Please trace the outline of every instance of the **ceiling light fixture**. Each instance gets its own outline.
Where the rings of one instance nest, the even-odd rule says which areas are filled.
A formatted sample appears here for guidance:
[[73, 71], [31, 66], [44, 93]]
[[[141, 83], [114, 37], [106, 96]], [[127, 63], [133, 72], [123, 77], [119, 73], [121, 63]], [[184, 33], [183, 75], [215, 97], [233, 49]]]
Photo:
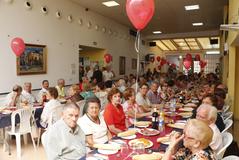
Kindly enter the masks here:
[[206, 51], [206, 54], [209, 55], [216, 55], [221, 53], [217, 50], [213, 50], [215, 51]]
[[163, 32], [159, 31], [153, 31], [153, 34], [161, 34]]
[[186, 11], [194, 10], [198, 10], [199, 9], [199, 5], [187, 5], [189, 6], [184, 6]]
[[193, 26], [202, 26], [204, 24], [201, 22], [197, 23], [192, 23]]
[[105, 1], [107, 2], [102, 2], [102, 4], [108, 7], [112, 7], [117, 6], [120, 4], [115, 1]]

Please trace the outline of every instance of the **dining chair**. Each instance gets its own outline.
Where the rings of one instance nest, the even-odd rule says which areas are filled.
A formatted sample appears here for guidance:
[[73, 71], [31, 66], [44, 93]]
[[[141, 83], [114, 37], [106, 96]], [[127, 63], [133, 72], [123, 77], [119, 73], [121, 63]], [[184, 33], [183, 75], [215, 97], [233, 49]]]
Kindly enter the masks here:
[[233, 120], [229, 119], [225, 121], [224, 120], [225, 125], [225, 129], [220, 133], [222, 133], [226, 132], [233, 124]]
[[38, 148], [40, 144], [41, 136], [42, 132], [51, 126], [57, 121], [61, 118], [62, 113], [64, 105], [65, 104], [55, 107], [54, 112], [53, 111], [49, 117], [47, 124], [47, 128], [38, 128], [38, 135], [37, 146]]
[[228, 105], [224, 105], [222, 109], [222, 112], [226, 113], [229, 109], [231, 107]]
[[228, 119], [232, 118], [233, 114], [233, 112], [225, 112], [227, 113], [223, 114], [223, 120], [226, 121]]
[[227, 132], [223, 132], [225, 133], [222, 133], [222, 139], [223, 147], [216, 153], [217, 159], [220, 159], [218, 160], [222, 159], [225, 152], [228, 147], [232, 142], [233, 141], [233, 137], [231, 133]]
[[[15, 136], [16, 138], [16, 139], [17, 157], [21, 158], [21, 135], [24, 135], [30, 133], [34, 149], [36, 149], [36, 148], [32, 133], [32, 121], [33, 119], [32, 114], [33, 110], [31, 108], [29, 109], [19, 109], [15, 111], [11, 114], [11, 127], [8, 131], [7, 129], [7, 134], [9, 134], [11, 136]], [[18, 115], [19, 117], [19, 124], [16, 123], [16, 119]], [[10, 144], [9, 147], [9, 154], [11, 154]]]
[[239, 160], [239, 157], [234, 155], [230, 155], [230, 156], [225, 157], [221, 160]]

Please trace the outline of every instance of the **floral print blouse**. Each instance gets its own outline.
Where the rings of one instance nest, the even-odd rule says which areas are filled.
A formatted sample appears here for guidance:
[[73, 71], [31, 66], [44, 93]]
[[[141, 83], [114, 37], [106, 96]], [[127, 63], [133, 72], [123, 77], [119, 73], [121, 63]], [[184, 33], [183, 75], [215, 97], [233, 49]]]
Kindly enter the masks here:
[[194, 154], [188, 149], [186, 148], [180, 148], [175, 155], [175, 159], [178, 160], [216, 160], [215, 156], [212, 150], [209, 147], [205, 149], [198, 152]]

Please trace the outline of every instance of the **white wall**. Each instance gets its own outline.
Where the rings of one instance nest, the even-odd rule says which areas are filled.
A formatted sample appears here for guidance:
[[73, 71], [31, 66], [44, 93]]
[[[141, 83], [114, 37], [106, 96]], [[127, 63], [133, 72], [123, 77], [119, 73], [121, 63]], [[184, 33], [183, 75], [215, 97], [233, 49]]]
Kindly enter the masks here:
[[[31, 10], [27, 10], [24, 5], [25, 0], [15, 0], [10, 4], [5, 1], [7, 0], [0, 0], [0, 49], [0, 72], [1, 76], [0, 81], [0, 93], [9, 91], [15, 83], [21, 85], [26, 81], [31, 81], [33, 85], [33, 88], [40, 88], [41, 82], [44, 78], [50, 80], [50, 85], [55, 85], [58, 78], [64, 78], [67, 84], [78, 83], [78, 68], [77, 66], [76, 74], [71, 74], [71, 64], [78, 66], [78, 45], [94, 46], [95, 47], [107, 49], [109, 53], [113, 55], [113, 69], [117, 75], [118, 73], [119, 69], [119, 56], [126, 56], [126, 74], [133, 73], [136, 71], [131, 70], [131, 58], [136, 57], [136, 54], [134, 48], [134, 38], [128, 38], [128, 28], [109, 19], [90, 11], [86, 11], [80, 6], [68, 0], [30, 0], [33, 6]], [[20, 37], [27, 43], [47, 45], [47, 74], [38, 75], [18, 76], [16, 74], [16, 57], [13, 53], [10, 47], [11, 40], [15, 37]], [[44, 5], [48, 7], [49, 12], [46, 16], [42, 13], [40, 8]], [[57, 20], [55, 14], [58, 9], [62, 12], [62, 18]], [[73, 20], [70, 24], [67, 20], [67, 15], [72, 15]], [[89, 21], [93, 24], [90, 29], [86, 26]], [[83, 25], [79, 25], [78, 20], [80, 17], [83, 21]], [[147, 49], [142, 46], [142, 52], [147, 54]], [[119, 34], [109, 34], [109, 29]], [[102, 32], [102, 27], [106, 27], [106, 33]], [[97, 31], [95, 28], [96, 24], [100, 27]], [[93, 42], [97, 42], [97, 45], [93, 45]]]

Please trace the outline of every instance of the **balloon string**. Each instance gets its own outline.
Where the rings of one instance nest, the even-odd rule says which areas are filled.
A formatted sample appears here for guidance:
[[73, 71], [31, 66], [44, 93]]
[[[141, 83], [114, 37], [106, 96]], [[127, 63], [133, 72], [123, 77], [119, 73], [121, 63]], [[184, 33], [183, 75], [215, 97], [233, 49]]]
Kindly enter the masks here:
[[[140, 48], [140, 30], [138, 30], [137, 33], [135, 43], [135, 49], [137, 53], [137, 65], [136, 78], [136, 82], [135, 91], [137, 95], [138, 87], [138, 80], [139, 76], [140, 62], [139, 50]], [[134, 121], [135, 125], [134, 123], [134, 127], [135, 129], [136, 119], [136, 115], [137, 109], [135, 109]]]

